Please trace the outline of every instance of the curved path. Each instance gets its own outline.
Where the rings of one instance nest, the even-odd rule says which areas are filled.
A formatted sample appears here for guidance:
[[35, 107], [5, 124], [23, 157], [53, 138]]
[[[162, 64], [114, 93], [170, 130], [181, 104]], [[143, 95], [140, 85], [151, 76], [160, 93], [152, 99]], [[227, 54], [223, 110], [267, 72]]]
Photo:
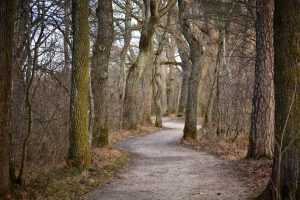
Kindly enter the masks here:
[[166, 120], [163, 125], [171, 129], [158, 131], [150, 135], [138, 137], [121, 142], [120, 146], [130, 152], [132, 156], [132, 165], [125, 170], [116, 178], [102, 187], [87, 195], [84, 199], [99, 200], [188, 200], [192, 199], [215, 200], [238, 200], [247, 199], [249, 192], [243, 184], [233, 172], [228, 162], [219, 159], [207, 153], [192, 150], [181, 146], [177, 144], [182, 135], [183, 123]]

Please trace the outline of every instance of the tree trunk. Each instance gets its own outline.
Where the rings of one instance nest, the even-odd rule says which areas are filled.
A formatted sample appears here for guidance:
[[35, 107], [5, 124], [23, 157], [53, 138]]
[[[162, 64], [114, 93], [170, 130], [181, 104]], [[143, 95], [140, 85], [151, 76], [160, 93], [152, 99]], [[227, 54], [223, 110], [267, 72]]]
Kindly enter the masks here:
[[[167, 66], [165, 65], [161, 65], [161, 71], [162, 87], [161, 103], [162, 105], [162, 113], [163, 115], [167, 115]], [[164, 52], [163, 50], [162, 54], [165, 58], [165, 50]]]
[[[174, 114], [176, 111], [176, 98], [177, 100], [175, 93], [176, 85], [175, 76], [176, 78], [175, 66], [171, 64], [170, 66], [169, 64], [168, 84], [167, 87], [167, 99], [168, 107], [167, 112], [170, 116], [170, 114]], [[175, 46], [174, 39], [171, 38], [171, 41], [167, 49], [166, 54], [168, 61], [175, 61]]]
[[216, 61], [216, 65], [214, 73], [214, 78], [212, 88], [211, 88], [209, 97], [205, 114], [203, 126], [207, 126], [212, 120], [212, 116], [214, 105], [216, 101], [218, 91], [219, 83], [220, 69], [223, 65], [224, 64], [223, 55], [225, 51], [224, 46], [225, 30], [226, 29], [221, 29], [219, 30], [218, 49]]
[[178, 0], [179, 14], [179, 19], [182, 32], [184, 36], [189, 44], [192, 65], [192, 69], [191, 74], [189, 79], [188, 90], [188, 95], [186, 113], [186, 117], [185, 122], [183, 139], [197, 139], [197, 107], [198, 91], [202, 68], [203, 68], [203, 47], [201, 43], [195, 36], [192, 32], [187, 18], [185, 13], [185, 4], [184, 0]]
[[154, 85], [155, 83], [157, 88], [154, 94], [155, 112], [156, 119], [155, 122], [155, 126], [158, 127], [162, 127], [162, 106], [161, 97], [163, 92], [162, 89], [163, 89], [162, 84], [161, 70], [160, 59], [161, 56], [159, 52], [158, 54], [155, 58], [154, 69]]
[[188, 92], [188, 85], [189, 79], [191, 72], [191, 65], [189, 57], [189, 52], [185, 50], [184, 45], [186, 44], [178, 39], [176, 41], [179, 54], [182, 61], [182, 66], [181, 64], [182, 70], [182, 80], [180, 93], [178, 110], [177, 112], [177, 116], [182, 116], [184, 113], [186, 109], [187, 100]]
[[300, 2], [297, 0], [283, 1], [279, 0], [275, 0], [274, 23], [274, 39], [275, 61], [274, 69], [275, 99], [275, 146], [272, 176], [270, 183], [261, 197], [261, 199], [292, 200], [300, 199], [300, 122], [299, 124], [300, 116], [300, 87], [300, 67], [299, 63], [300, 47], [300, 16], [299, 12], [300, 8]]
[[0, 198], [7, 199], [10, 192], [9, 162], [10, 158], [9, 134], [10, 132], [11, 103], [12, 74], [13, 56], [12, 58], [13, 50], [14, 22], [15, 4], [15, 0], [5, 0], [0, 2], [0, 66], [0, 125], [0, 175], [1, 179], [0, 184]]
[[[150, 5], [146, 5], [146, 12], [145, 10], [146, 16], [146, 21], [143, 28], [141, 32], [141, 36], [139, 46], [140, 51], [138, 56], [134, 63], [130, 66], [126, 82], [125, 94], [124, 101], [123, 114], [122, 127], [125, 129], [136, 129], [140, 120], [138, 118], [139, 113], [137, 111], [139, 101], [137, 97], [138, 91], [140, 84], [145, 72], [145, 68], [149, 66], [148, 65], [152, 59], [152, 44], [154, 31], [156, 26], [158, 22], [158, 13], [157, 15], [158, 10], [156, 1], [150, 1]], [[151, 17], [146, 14], [150, 11], [147, 10], [150, 9]]]
[[257, 0], [256, 3], [256, 53], [255, 76], [254, 87], [254, 92], [252, 102], [251, 127], [250, 132], [249, 144], [247, 156], [249, 158], [258, 159], [263, 157], [272, 158], [273, 154], [274, 136], [274, 105], [275, 107], [274, 96], [273, 71], [274, 59], [273, 34], [273, 24], [274, 0]]
[[107, 110], [108, 102], [108, 93], [107, 89], [108, 79], [108, 67], [110, 56], [110, 52], [113, 41], [113, 19], [112, 0], [98, 0], [98, 7], [96, 13], [98, 20], [98, 29], [97, 38], [93, 50], [92, 76], [92, 84], [94, 99], [95, 112], [94, 127], [93, 142], [96, 146], [101, 147], [108, 145], [108, 122], [107, 124], [108, 116]]
[[89, 104], [88, 100], [89, 96], [89, 30], [88, 17], [89, 15], [88, 10], [89, 0], [72, 0], [72, 18], [73, 38], [72, 61], [72, 75], [71, 88], [70, 111], [70, 119], [69, 142], [69, 155], [68, 157], [70, 165], [77, 168], [86, 167], [91, 164], [91, 157], [89, 139], [89, 122], [88, 110]]
[[[138, 118], [138, 114], [137, 110], [139, 102], [138, 95], [139, 94], [138, 90], [144, 75], [147, 68], [152, 65], [153, 47], [152, 49], [153, 37], [154, 33], [160, 17], [164, 16], [174, 5], [177, 2], [174, 0], [169, 1], [164, 8], [158, 9], [158, 4], [156, 0], [145, 0], [145, 22], [142, 29], [139, 44], [139, 54], [136, 60], [132, 64], [129, 69], [129, 70], [126, 82], [125, 95], [124, 99], [123, 112], [123, 118], [122, 127], [125, 129], [136, 129], [140, 120]], [[151, 109], [151, 102], [149, 106]], [[149, 65], [150, 61], [152, 63]]]
[[64, 49], [64, 66], [62, 71], [65, 73], [68, 72], [70, 72], [71, 66], [70, 68], [71, 63], [71, 59], [69, 53], [69, 42], [70, 28], [71, 24], [70, 19], [69, 13], [70, 15], [70, 0], [65, 0], [64, 5], [64, 20], [65, 26], [64, 37], [64, 41], [63, 45]]
[[124, 26], [124, 31], [123, 36], [124, 44], [120, 57], [120, 72], [121, 78], [118, 79], [119, 93], [120, 100], [120, 104], [119, 125], [119, 130], [122, 126], [122, 122], [123, 106], [125, 90], [126, 80], [126, 68], [125, 66], [127, 58], [127, 54], [130, 46], [131, 38], [131, 14], [132, 10], [131, 5], [131, 0], [126, 0], [125, 9], [126, 10], [125, 17]]

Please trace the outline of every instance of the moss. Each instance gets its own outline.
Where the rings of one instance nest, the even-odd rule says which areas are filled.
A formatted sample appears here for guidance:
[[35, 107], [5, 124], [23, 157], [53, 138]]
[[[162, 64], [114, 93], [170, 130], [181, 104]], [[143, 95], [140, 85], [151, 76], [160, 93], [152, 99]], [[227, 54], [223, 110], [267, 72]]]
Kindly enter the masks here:
[[109, 145], [109, 139], [108, 128], [102, 128], [101, 127], [100, 132], [98, 136], [94, 138], [94, 145], [97, 147], [105, 147]]
[[197, 138], [197, 129], [195, 128], [196, 129], [192, 129], [185, 127], [184, 130], [183, 140], [191, 140], [189, 139], [194, 140], [198, 139]]

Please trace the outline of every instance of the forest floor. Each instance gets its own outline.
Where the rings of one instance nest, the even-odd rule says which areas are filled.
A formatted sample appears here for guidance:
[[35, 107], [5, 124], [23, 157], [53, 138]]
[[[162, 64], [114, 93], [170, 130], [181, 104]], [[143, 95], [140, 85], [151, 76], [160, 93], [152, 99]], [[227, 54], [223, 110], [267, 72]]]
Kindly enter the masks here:
[[268, 159], [264, 159], [256, 160], [246, 159], [248, 144], [249, 143], [247, 134], [243, 134], [219, 137], [215, 134], [211, 134], [217, 132], [211, 128], [203, 128], [198, 131], [199, 133], [199, 138], [195, 141], [182, 141], [181, 144], [186, 147], [191, 148], [198, 151], [204, 151], [214, 155], [221, 159], [229, 161], [232, 165], [234, 170], [240, 175], [241, 179], [245, 182], [247, 186], [252, 192], [254, 196], [258, 196], [265, 188], [270, 178], [272, 169], [272, 160]]
[[175, 200], [179, 199], [186, 200], [190, 199], [217, 200], [236, 200], [249, 199], [253, 193], [239, 174], [231, 161], [225, 160], [203, 151], [199, 151], [181, 146], [178, 142], [182, 136], [183, 123], [172, 120], [166, 120], [163, 125], [169, 129], [157, 131], [149, 135], [137, 137], [122, 142], [118, 145], [130, 153], [132, 159], [132, 163], [113, 179], [97, 189], [80, 199], [123, 200], [130, 200], [134, 199], [143, 200]]
[[35, 179], [27, 184], [26, 189], [16, 188], [13, 199], [39, 199], [43, 200], [47, 199], [52, 200], [59, 200], [76, 199], [76, 197], [81, 196], [102, 185], [117, 174], [119, 170], [129, 164], [130, 160], [130, 157], [127, 152], [114, 147], [116, 143], [133, 137], [147, 134], [162, 129], [151, 127], [142, 127], [134, 131], [127, 131], [123, 130], [110, 133], [110, 138], [111, 146], [104, 148], [92, 148], [92, 165], [89, 169], [79, 170], [68, 168], [66, 164], [55, 170], [46, 171]]

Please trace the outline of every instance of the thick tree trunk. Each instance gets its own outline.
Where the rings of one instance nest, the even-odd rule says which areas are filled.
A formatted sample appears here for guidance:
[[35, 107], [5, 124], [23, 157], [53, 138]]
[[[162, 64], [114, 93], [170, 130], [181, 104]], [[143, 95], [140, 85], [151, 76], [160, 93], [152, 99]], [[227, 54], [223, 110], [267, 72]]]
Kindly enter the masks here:
[[[125, 129], [136, 129], [140, 120], [138, 118], [138, 114], [137, 110], [139, 101], [138, 96], [138, 89], [140, 85], [144, 75], [147, 67], [151, 66], [150, 62], [153, 63], [153, 47], [152, 49], [153, 37], [157, 23], [158, 25], [159, 18], [166, 14], [174, 5], [177, 2], [174, 0], [169, 1], [164, 8], [158, 10], [158, 2], [155, 0], [145, 0], [145, 22], [142, 29], [141, 34], [139, 45], [139, 54], [134, 63], [130, 66], [126, 82], [125, 95], [124, 99], [123, 112], [123, 118], [122, 127]], [[151, 102], [149, 106], [151, 109]]]
[[11, 103], [11, 93], [12, 81], [13, 47], [14, 23], [15, 4], [15, 0], [5, 0], [0, 2], [0, 66], [0, 125], [0, 175], [1, 179], [0, 184], [0, 198], [3, 199], [7, 198], [10, 191], [9, 162], [10, 158], [9, 134], [10, 132]]
[[139, 121], [138, 116], [139, 114], [137, 109], [139, 104], [138, 93], [139, 95], [139, 86], [141, 81], [144, 74], [145, 69], [147, 65], [151, 59], [152, 54], [152, 50], [148, 52], [140, 52], [140, 53], [136, 61], [130, 66], [128, 74], [126, 81], [125, 95], [124, 100], [123, 114], [122, 127], [125, 129], [135, 129], [138, 127], [138, 123]]
[[300, 2], [297, 0], [283, 1], [279, 0], [275, 0], [274, 23], [274, 37], [275, 59], [274, 71], [275, 97], [275, 151], [273, 165], [272, 178], [269, 185], [262, 195], [261, 199], [292, 200], [300, 199], [300, 122], [299, 124], [300, 116], [300, 87], [300, 67], [299, 63], [300, 47], [300, 16], [299, 12], [300, 8]]
[[88, 10], [89, 0], [72, 0], [72, 26], [73, 30], [72, 71], [71, 93], [70, 106], [70, 116], [69, 145], [69, 164], [74, 167], [80, 168], [89, 166], [91, 163], [91, 157], [89, 139], [89, 119], [88, 112], [89, 104], [88, 100], [89, 96], [89, 30], [88, 17], [89, 15]]
[[186, 111], [186, 117], [185, 122], [183, 139], [197, 139], [197, 109], [198, 91], [201, 74], [203, 66], [203, 47], [200, 41], [196, 38], [191, 29], [188, 21], [187, 16], [184, 12], [185, 12], [185, 0], [178, 0], [179, 14], [179, 19], [182, 32], [184, 36], [189, 44], [190, 50], [190, 54], [192, 65], [192, 69], [191, 74], [189, 79], [187, 104]]
[[273, 31], [273, 24], [274, 0], [257, 0], [256, 3], [256, 53], [255, 76], [254, 87], [254, 93], [252, 103], [251, 125], [249, 143], [247, 157], [257, 159], [264, 157], [268, 158], [272, 158], [273, 154], [274, 136], [274, 108], [275, 104], [274, 99], [273, 68], [274, 62]]
[[188, 90], [188, 94], [186, 112], [186, 116], [185, 122], [183, 139], [196, 139], [197, 137], [197, 106], [198, 92], [199, 84], [201, 76], [201, 71], [203, 64], [203, 52], [199, 45], [195, 46], [191, 46], [192, 63], [192, 71], [189, 79]]
[[98, 0], [98, 7], [96, 13], [98, 21], [98, 29], [97, 38], [93, 48], [92, 78], [92, 86], [94, 98], [95, 117], [94, 122], [94, 127], [93, 142], [96, 146], [101, 147], [108, 145], [108, 126], [107, 122], [108, 118], [107, 108], [108, 104], [108, 93], [107, 89], [108, 77], [108, 67], [111, 47], [113, 42], [113, 19], [112, 0]]
[[184, 45], [185, 43], [177, 39], [176, 41], [179, 54], [182, 61], [182, 66], [181, 64], [182, 70], [182, 80], [180, 93], [178, 110], [177, 112], [177, 116], [183, 116], [186, 109], [187, 100], [188, 92], [188, 85], [189, 79], [191, 72], [191, 63], [189, 57], [189, 52], [185, 50]]
[[[152, 44], [154, 31], [156, 26], [158, 22], [158, 13], [157, 15], [158, 10], [156, 1], [150, 1], [150, 5], [146, 6], [146, 11], [145, 10], [146, 16], [146, 21], [143, 28], [141, 32], [141, 36], [139, 46], [140, 51], [138, 56], [135, 62], [130, 66], [126, 82], [125, 94], [124, 101], [122, 127], [125, 129], [136, 129], [140, 120], [138, 116], [139, 114], [137, 109], [137, 105], [139, 105], [139, 101], [138, 97], [139, 91], [138, 91], [141, 81], [142, 80], [147, 67], [149, 67], [150, 60], [152, 60], [153, 53], [152, 52]], [[151, 14], [151, 17], [147, 14], [149, 11]], [[150, 11], [147, 10], [150, 9]]]

